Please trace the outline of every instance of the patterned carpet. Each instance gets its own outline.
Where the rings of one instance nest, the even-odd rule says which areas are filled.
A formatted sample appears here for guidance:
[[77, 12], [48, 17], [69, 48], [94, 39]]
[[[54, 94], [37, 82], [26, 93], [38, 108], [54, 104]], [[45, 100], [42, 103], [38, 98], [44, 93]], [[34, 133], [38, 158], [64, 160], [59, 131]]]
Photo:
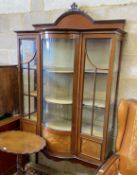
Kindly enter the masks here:
[[33, 167], [29, 165], [28, 164], [25, 168], [25, 175], [50, 175], [41, 170], [35, 167]]

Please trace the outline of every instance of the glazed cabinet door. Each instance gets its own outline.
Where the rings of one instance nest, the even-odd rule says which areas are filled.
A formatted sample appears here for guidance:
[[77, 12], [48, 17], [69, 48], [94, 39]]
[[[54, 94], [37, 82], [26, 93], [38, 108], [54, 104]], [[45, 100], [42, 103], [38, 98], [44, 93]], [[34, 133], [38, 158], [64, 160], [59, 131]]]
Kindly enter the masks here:
[[[114, 68], [115, 54], [116, 40], [117, 36], [110, 34], [85, 34], [83, 37], [83, 58], [84, 62], [83, 77], [82, 85], [83, 89], [81, 94], [82, 98], [81, 109], [82, 109], [81, 114], [80, 132], [79, 141], [79, 153], [82, 158], [91, 159], [97, 162], [103, 160], [103, 155], [105, 150], [108, 134], [109, 121], [109, 116], [110, 110], [114, 115], [114, 106], [116, 93], [116, 81], [113, 83], [115, 87], [112, 90], [113, 74], [113, 68], [115, 71], [115, 80], [117, 80], [118, 61], [119, 55], [117, 53], [117, 58], [116, 67]], [[111, 128], [113, 124], [113, 119], [111, 119]]]
[[71, 146], [72, 124], [73, 109], [74, 99], [73, 101], [74, 91], [73, 93], [74, 87], [75, 66], [76, 60], [76, 52], [78, 48], [77, 43], [79, 36], [75, 34], [50, 34], [46, 33], [48, 34], [43, 34], [42, 45], [42, 49], [43, 71], [43, 117], [42, 119], [43, 131], [42, 133], [44, 138], [46, 138], [48, 143], [48, 147], [47, 148], [50, 153], [59, 155], [66, 156], [71, 154]]
[[32, 132], [36, 133], [36, 124], [38, 120], [37, 113], [37, 105], [38, 107], [37, 94], [38, 87], [37, 78], [37, 74], [38, 68], [37, 70], [38, 60], [38, 36], [36, 35], [26, 35], [24, 34], [23, 36], [19, 36], [18, 38], [19, 48], [18, 47], [19, 53], [19, 60], [20, 86], [20, 110], [22, 117], [23, 115], [22, 122], [22, 128], [23, 130]]

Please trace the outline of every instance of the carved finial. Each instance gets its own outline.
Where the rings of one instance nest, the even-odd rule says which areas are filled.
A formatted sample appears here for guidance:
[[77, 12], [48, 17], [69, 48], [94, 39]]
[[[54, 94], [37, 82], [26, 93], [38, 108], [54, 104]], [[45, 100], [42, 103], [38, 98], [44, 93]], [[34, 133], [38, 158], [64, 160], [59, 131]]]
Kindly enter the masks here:
[[75, 2], [71, 5], [71, 9], [69, 10], [74, 11], [79, 11], [81, 9], [79, 9], [77, 4]]

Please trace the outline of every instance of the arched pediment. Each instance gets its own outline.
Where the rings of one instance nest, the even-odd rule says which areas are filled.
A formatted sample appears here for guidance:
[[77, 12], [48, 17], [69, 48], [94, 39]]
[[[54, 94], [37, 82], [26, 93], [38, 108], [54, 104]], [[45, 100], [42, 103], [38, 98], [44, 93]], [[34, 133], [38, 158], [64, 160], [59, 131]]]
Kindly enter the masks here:
[[74, 2], [71, 6], [71, 9], [64, 13], [58, 18], [57, 19], [54, 23], [50, 24], [39, 24], [33, 25], [36, 30], [53, 29], [64, 29], [81, 30], [86, 30], [91, 29], [89, 30], [98, 29], [118, 29], [122, 30], [124, 28], [125, 20], [119, 19], [121, 20], [107, 20], [97, 21], [95, 20], [86, 13], [85, 12], [80, 10]]

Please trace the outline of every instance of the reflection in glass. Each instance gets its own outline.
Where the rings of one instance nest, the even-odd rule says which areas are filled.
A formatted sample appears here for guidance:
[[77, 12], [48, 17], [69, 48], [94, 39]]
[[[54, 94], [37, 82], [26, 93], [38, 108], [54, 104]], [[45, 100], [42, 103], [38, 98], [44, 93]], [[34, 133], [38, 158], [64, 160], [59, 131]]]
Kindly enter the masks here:
[[58, 39], [49, 38], [43, 40], [43, 122], [45, 127], [48, 128], [56, 130], [65, 131], [71, 131], [72, 106], [73, 100], [72, 101], [73, 89], [73, 83], [74, 61], [74, 56], [75, 44], [74, 40], [70, 39], [62, 39], [58, 38]]
[[70, 131], [71, 129], [71, 121], [72, 109], [72, 105], [69, 104], [67, 105], [56, 103], [51, 103], [47, 101], [44, 104], [45, 108], [44, 111], [43, 122], [45, 123], [45, 127], [50, 128], [55, 130], [66, 131]]
[[75, 44], [74, 40], [68, 39], [54, 39], [50, 38], [48, 39], [44, 39], [43, 42], [43, 66], [47, 68], [47, 69], [54, 70], [60, 70], [58, 69], [65, 70], [73, 70], [74, 68], [74, 54]]
[[47, 98], [60, 100], [62, 99], [67, 100], [71, 100], [72, 102], [72, 92], [73, 82], [72, 75], [71, 75], [67, 73], [63, 74], [65, 73], [52, 73], [45, 70], [43, 73], [44, 77], [47, 77], [43, 80], [44, 82], [44, 87], [43, 87], [45, 91], [44, 92], [44, 97]]
[[23, 66], [27, 66], [28, 63], [32, 64], [33, 66], [35, 62], [36, 65], [35, 61], [37, 60], [33, 61], [33, 60], [36, 54], [36, 43], [34, 39], [22, 39], [20, 42], [20, 49], [21, 63], [26, 65]]
[[95, 72], [95, 68], [97, 68], [103, 71], [103, 69], [107, 70], [109, 68], [109, 64], [110, 48], [111, 48], [110, 45], [111, 40], [109, 39], [95, 39], [91, 38], [93, 39], [87, 39], [86, 42], [86, 47], [85, 51], [86, 53], [85, 57], [86, 55], [85, 64], [85, 70], [89, 70], [93, 69]]

